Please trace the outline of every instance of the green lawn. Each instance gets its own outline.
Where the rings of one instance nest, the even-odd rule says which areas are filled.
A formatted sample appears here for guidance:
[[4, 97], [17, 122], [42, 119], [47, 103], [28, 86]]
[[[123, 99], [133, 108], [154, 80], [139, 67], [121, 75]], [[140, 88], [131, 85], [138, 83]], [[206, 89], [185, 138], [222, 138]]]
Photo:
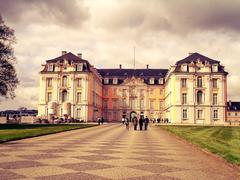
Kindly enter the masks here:
[[193, 143], [198, 145], [203, 148], [208, 150], [213, 153], [217, 154], [225, 159], [229, 162], [233, 163], [234, 164], [240, 165], [240, 127], [224, 127], [214, 126], [216, 127], [210, 126], [176, 126], [170, 125], [172, 126], [160, 126], [160, 127], [169, 131]]
[[93, 124], [19, 124], [21, 125], [15, 124], [0, 124], [0, 143], [12, 140], [16, 140], [26, 138], [39, 136], [43, 135], [56, 133], [70, 130], [91, 127], [96, 126]]

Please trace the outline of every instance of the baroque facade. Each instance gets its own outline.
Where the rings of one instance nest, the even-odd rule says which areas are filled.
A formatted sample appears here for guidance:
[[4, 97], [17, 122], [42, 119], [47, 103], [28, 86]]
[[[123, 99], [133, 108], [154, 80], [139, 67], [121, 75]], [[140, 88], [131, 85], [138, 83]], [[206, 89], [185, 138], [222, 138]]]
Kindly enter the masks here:
[[86, 60], [83, 59], [81, 54], [75, 55], [69, 52], [63, 51], [61, 56], [47, 61], [43, 69], [40, 73], [40, 90], [38, 111], [38, 115], [43, 117], [50, 118], [51, 116], [62, 117], [71, 117], [88, 121], [92, 121], [102, 117], [108, 121], [118, 121], [125, 116], [130, 118], [137, 115], [149, 116], [151, 118], [157, 118], [166, 119], [172, 123], [199, 124], [222, 124], [226, 121], [227, 91], [227, 73], [219, 61], [211, 59], [198, 53], [193, 53], [183, 59], [178, 61], [168, 69], [150, 69], [148, 65], [143, 69], [124, 69], [121, 65], [115, 69], [97, 69]]

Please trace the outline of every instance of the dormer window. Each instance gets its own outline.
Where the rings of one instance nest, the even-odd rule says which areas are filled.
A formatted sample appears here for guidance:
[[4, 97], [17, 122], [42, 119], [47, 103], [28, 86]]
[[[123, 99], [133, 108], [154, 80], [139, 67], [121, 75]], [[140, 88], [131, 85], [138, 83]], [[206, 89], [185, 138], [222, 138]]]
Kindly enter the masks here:
[[47, 71], [53, 71], [53, 64], [49, 64], [48, 66], [47, 64]]
[[77, 64], [76, 67], [76, 71], [83, 71], [83, 64]]
[[218, 72], [218, 64], [214, 64], [213, 66], [212, 64], [212, 72]]
[[118, 84], [118, 79], [117, 78], [113, 78], [113, 84]]
[[183, 72], [187, 72], [188, 69], [187, 64], [183, 64], [182, 66], [181, 64], [181, 69]]
[[163, 84], [163, 78], [160, 78], [159, 80], [159, 84]]
[[150, 78], [150, 84], [154, 84], [154, 78]]
[[109, 79], [108, 78], [104, 78], [104, 84], [109, 84]]

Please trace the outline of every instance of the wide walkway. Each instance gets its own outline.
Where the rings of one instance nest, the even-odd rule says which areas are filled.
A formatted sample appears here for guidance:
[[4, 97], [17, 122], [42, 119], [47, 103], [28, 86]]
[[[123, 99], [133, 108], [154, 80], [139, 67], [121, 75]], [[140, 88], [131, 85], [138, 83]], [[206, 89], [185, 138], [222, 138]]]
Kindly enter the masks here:
[[156, 127], [152, 127], [147, 131], [135, 131], [131, 128], [128, 132], [123, 125], [117, 124], [108, 124], [96, 127], [65, 132], [57, 134], [28, 139], [2, 144], [0, 146], [0, 179], [69, 179], [131, 179], [208, 179], [238, 179], [237, 175], [238, 171], [230, 166], [222, 160], [201, 151], [197, 148]]

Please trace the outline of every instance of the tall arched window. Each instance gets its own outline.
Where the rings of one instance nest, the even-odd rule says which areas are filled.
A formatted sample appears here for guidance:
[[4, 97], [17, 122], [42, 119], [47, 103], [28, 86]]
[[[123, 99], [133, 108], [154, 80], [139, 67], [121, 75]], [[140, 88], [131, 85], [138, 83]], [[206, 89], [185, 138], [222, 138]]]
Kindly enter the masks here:
[[68, 100], [68, 95], [66, 90], [63, 90], [62, 93], [62, 102], [64, 102]]
[[62, 86], [65, 87], [67, 86], [67, 76], [63, 76], [62, 79]]
[[198, 104], [202, 104], [203, 102], [203, 95], [202, 91], [198, 91], [197, 94], [197, 102]]
[[198, 88], [202, 88], [202, 77], [198, 77], [197, 80], [197, 86]]

